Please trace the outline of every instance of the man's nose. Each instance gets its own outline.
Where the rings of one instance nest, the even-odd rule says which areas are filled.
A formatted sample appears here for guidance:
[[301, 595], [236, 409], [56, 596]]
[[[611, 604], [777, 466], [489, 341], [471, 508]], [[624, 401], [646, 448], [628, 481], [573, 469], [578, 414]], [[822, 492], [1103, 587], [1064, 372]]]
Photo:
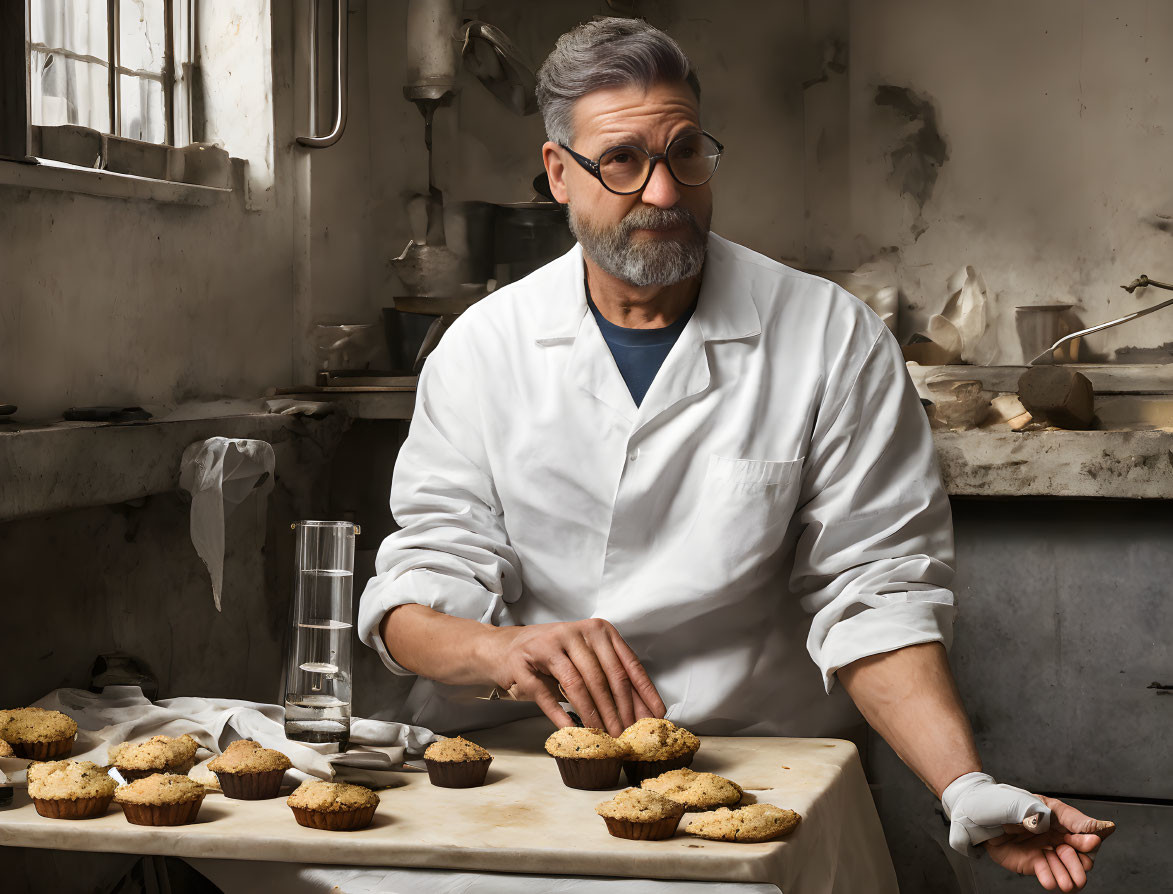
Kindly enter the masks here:
[[657, 163], [648, 182], [643, 191], [642, 201], [646, 204], [664, 208], [669, 208], [675, 206], [681, 197], [678, 185], [672, 176], [665, 161], [661, 158]]

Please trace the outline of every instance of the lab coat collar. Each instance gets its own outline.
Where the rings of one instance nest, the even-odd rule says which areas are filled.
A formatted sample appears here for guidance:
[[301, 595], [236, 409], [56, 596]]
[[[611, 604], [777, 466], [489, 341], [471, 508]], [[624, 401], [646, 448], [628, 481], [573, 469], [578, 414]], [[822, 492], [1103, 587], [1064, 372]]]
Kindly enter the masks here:
[[552, 291], [561, 306], [551, 307], [547, 319], [540, 321], [537, 343], [543, 346], [574, 342], [566, 370], [578, 385], [619, 414], [637, 430], [684, 399], [707, 390], [711, 379], [706, 342], [735, 340], [760, 335], [760, 319], [755, 305], [752, 267], [736, 262], [734, 245], [710, 233], [708, 251], [696, 310], [663, 364], [640, 406], [636, 406], [594, 319], [587, 309], [581, 247], [577, 246], [553, 264], [556, 286]]
[[[710, 232], [706, 260], [697, 308], [692, 319], [699, 323], [702, 341], [726, 341], [756, 336], [762, 331], [755, 302], [755, 282], [751, 265], [737, 262], [734, 244]], [[588, 315], [581, 245], [577, 245], [550, 265], [552, 292], [540, 312], [536, 342], [544, 346], [575, 340], [584, 330], [583, 324]]]

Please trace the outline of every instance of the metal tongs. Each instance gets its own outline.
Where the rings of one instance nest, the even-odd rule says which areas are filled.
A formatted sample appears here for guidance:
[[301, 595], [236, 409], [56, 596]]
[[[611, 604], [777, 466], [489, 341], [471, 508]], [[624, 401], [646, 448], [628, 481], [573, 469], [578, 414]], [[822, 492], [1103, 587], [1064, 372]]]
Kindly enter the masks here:
[[[1067, 335], [1057, 341], [1053, 345], [1031, 360], [1029, 365], [1044, 365], [1057, 363], [1056, 353], [1061, 347], [1077, 338], [1125, 323], [1154, 312], [1173, 304], [1173, 298], [1152, 306], [1135, 312], [1114, 320], [1096, 325]], [[1173, 284], [1164, 283], [1150, 279], [1147, 275], [1143, 274], [1130, 284], [1120, 287], [1131, 294], [1137, 289], [1152, 286], [1173, 291]]]

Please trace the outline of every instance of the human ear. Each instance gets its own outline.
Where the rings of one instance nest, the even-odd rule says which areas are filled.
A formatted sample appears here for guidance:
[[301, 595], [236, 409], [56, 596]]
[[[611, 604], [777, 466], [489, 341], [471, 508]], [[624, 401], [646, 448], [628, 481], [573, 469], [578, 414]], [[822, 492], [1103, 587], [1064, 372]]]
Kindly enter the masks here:
[[565, 180], [565, 166], [560, 147], [554, 142], [548, 141], [543, 144], [542, 151], [543, 162], [549, 181], [550, 190], [556, 201], [562, 204], [568, 204], [568, 192]]

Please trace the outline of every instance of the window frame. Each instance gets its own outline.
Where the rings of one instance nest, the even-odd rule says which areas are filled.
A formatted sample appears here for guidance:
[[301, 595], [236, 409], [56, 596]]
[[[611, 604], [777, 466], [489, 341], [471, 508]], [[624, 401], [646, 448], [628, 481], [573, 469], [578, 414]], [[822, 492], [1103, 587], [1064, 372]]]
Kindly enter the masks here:
[[[176, 69], [176, 0], [162, 0], [164, 33], [162, 71], [158, 73], [131, 69], [122, 64], [120, 48], [121, 27], [121, 0], [105, 0], [106, 14], [107, 61], [78, 52], [67, 47], [57, 47], [33, 42], [31, 38], [31, 0], [22, 0], [25, 10], [23, 26], [26, 42], [25, 55], [31, 60], [32, 51], [59, 55], [66, 59], [102, 65], [107, 68], [108, 129], [103, 133], [122, 139], [133, 139], [122, 134], [122, 78], [154, 81], [160, 84], [163, 96], [164, 140], [159, 145], [175, 147], [191, 134], [190, 114], [191, 96], [186, 96], [178, 103]], [[194, 7], [193, 0], [178, 0], [180, 10], [186, 21], [190, 34]], [[182, 135], [177, 130], [176, 105], [182, 106], [185, 118]], [[190, 90], [190, 78], [182, 78], [184, 90]], [[31, 65], [26, 64], [26, 81], [31, 75]], [[32, 122], [32, 110], [28, 109], [28, 119]], [[191, 59], [183, 59], [179, 65], [189, 63]]]

